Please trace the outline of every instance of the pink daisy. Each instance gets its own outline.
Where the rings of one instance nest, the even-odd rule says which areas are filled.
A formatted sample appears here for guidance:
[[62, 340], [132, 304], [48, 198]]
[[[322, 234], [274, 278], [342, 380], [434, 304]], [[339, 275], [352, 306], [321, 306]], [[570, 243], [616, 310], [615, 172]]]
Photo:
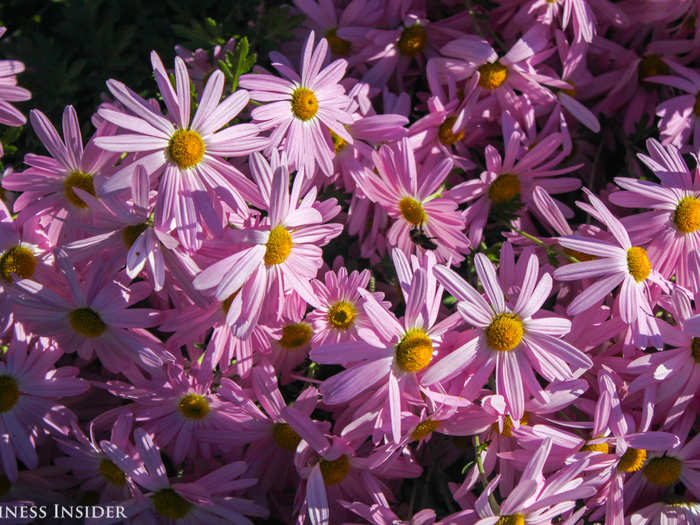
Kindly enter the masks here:
[[402, 252], [396, 248], [392, 254], [406, 305], [406, 315], [400, 320], [378, 302], [374, 295], [365, 290], [359, 290], [364, 299], [362, 306], [373, 328], [360, 331], [361, 341], [350, 341], [313, 349], [310, 354], [311, 359], [322, 364], [343, 364], [347, 369], [325, 380], [319, 389], [326, 404], [335, 405], [349, 402], [370, 388], [379, 385], [382, 393], [379, 414], [389, 412], [393, 441], [399, 442], [401, 434], [401, 413], [402, 399], [422, 400], [418, 376], [432, 361], [435, 347], [440, 344], [442, 334], [454, 326], [458, 320], [453, 315], [438, 323], [437, 319], [443, 290], [430, 272], [435, 262], [434, 256], [428, 256], [422, 261], [415, 260], [412, 265]]
[[[489, 218], [489, 214], [494, 207], [507, 210], [522, 204], [528, 209], [532, 209], [532, 194], [536, 186], [541, 186], [550, 194], [564, 193], [577, 189], [581, 183], [578, 178], [556, 176], [579, 169], [580, 165], [565, 168], [555, 169], [567, 154], [566, 147], [567, 138], [563, 133], [555, 132], [544, 137], [529, 150], [526, 145], [524, 132], [511, 128], [510, 134], [506, 135], [505, 152], [503, 158], [491, 144], [487, 145], [485, 149], [486, 170], [479, 177], [456, 185], [446, 193], [458, 202], [471, 202], [464, 215], [469, 229], [469, 238], [475, 247], [481, 242], [484, 228]], [[567, 216], [573, 216], [573, 212], [561, 203], [557, 203]]]
[[610, 195], [610, 202], [615, 205], [630, 208], [651, 208], [651, 210], [625, 217], [622, 221], [636, 244], [646, 245], [647, 255], [652, 265], [667, 279], [675, 275], [678, 283], [683, 286], [688, 286], [690, 282], [688, 263], [688, 254], [700, 250], [700, 173], [697, 169], [692, 175], [679, 152], [673, 145], [663, 146], [654, 139], [647, 139], [647, 146], [651, 157], [639, 154], [639, 158], [656, 174], [661, 183], [624, 177], [616, 177], [615, 182], [626, 191], [615, 192]]
[[[138, 493], [131, 499], [121, 502], [128, 517], [135, 522], [154, 523], [179, 523], [186, 525], [204, 523], [215, 525], [226, 525], [232, 523], [239, 525], [254, 525], [245, 515], [266, 518], [269, 514], [268, 510], [248, 500], [230, 495], [252, 486], [258, 481], [239, 477], [246, 471], [246, 464], [242, 462], [229, 463], [210, 472], [194, 481], [186, 482], [172, 482], [168, 479], [160, 451], [154, 444], [151, 438], [142, 428], [134, 430], [134, 438], [140, 461], [136, 461], [131, 457], [125, 454], [110, 442], [104, 441], [100, 444], [114, 464], [139, 485], [149, 492], [145, 495]], [[122, 520], [95, 519], [90, 524], [115, 523]]]
[[[17, 85], [16, 75], [24, 71], [25, 67], [23, 63], [15, 60], [0, 60], [0, 124], [11, 126], [20, 126], [26, 123], [26, 119], [22, 113], [9, 103], [14, 102], [29, 100], [32, 94], [27, 90]], [[0, 37], [2, 37], [6, 31], [6, 27], [0, 27]], [[2, 146], [0, 143], [0, 158], [3, 153]]]
[[314, 32], [310, 31], [301, 59], [301, 76], [297, 74], [289, 61], [278, 53], [271, 53], [272, 65], [285, 79], [261, 73], [243, 75], [240, 79], [241, 87], [251, 90], [250, 95], [253, 100], [268, 103], [252, 110], [251, 114], [255, 123], [265, 130], [272, 129], [270, 148], [275, 148], [282, 144], [291, 164], [297, 169], [303, 167], [307, 177], [312, 177], [317, 164], [325, 175], [332, 175], [334, 148], [330, 132], [352, 145], [353, 139], [343, 125], [353, 123], [352, 116], [346, 110], [349, 101], [343, 86], [339, 83], [346, 71], [347, 63], [344, 59], [338, 59], [323, 68], [328, 54], [328, 41], [323, 37], [314, 49]]
[[240, 421], [242, 418], [238, 409], [211, 392], [212, 373], [204, 381], [192, 376], [179, 365], [171, 365], [166, 368], [164, 377], [137, 383], [133, 385], [116, 381], [109, 381], [104, 387], [113, 395], [135, 401], [129, 407], [136, 419], [162, 449], [166, 450], [176, 464], [180, 464], [187, 458], [192, 460], [196, 458], [211, 459], [211, 446], [196, 439], [197, 433], [203, 430], [215, 430], [222, 432], [229, 427], [231, 421]]
[[164, 362], [172, 361], [173, 356], [164, 350], [159, 340], [144, 329], [155, 326], [160, 322], [160, 314], [156, 309], [128, 308], [151, 294], [151, 288], [145, 281], [130, 285], [104, 274], [104, 269], [99, 260], [93, 262], [85, 272], [84, 280], [80, 278], [68, 257], [62, 249], [56, 253], [56, 264], [60, 273], [50, 287], [29, 279], [18, 280], [13, 289], [12, 299], [15, 304], [16, 315], [35, 333], [54, 338], [65, 352], [77, 352], [82, 359], [90, 359], [95, 352], [105, 368], [113, 372], [124, 372], [135, 363], [148, 369], [155, 370], [160, 369]]
[[[367, 289], [371, 274], [368, 269], [361, 272], [354, 271], [349, 274], [345, 267], [340, 267], [336, 272], [330, 271], [325, 274], [324, 282], [314, 279], [312, 285], [320, 306], [307, 315], [307, 319], [313, 327], [313, 336], [311, 341], [314, 346], [319, 346], [327, 342], [331, 344], [358, 339], [360, 330], [368, 328], [371, 324], [360, 305], [362, 301], [359, 289]], [[380, 302], [384, 294], [375, 294]]]
[[260, 154], [254, 154], [251, 158], [252, 170], [257, 179], [270, 214], [256, 227], [228, 232], [233, 243], [241, 243], [247, 247], [213, 264], [201, 272], [192, 282], [197, 290], [215, 290], [216, 298], [220, 301], [233, 297], [227, 316], [227, 324], [231, 325], [235, 336], [245, 337], [253, 331], [265, 304], [277, 316], [281, 315], [286, 290], [293, 290], [312, 305], [318, 304], [310, 284], [322, 263], [322, 246], [341, 233], [342, 224], [322, 224], [325, 216], [314, 207], [316, 192], [314, 188], [302, 199], [300, 193], [304, 178], [296, 176], [290, 194], [289, 185], [289, 175], [284, 159], [270, 166]]
[[488, 378], [495, 367], [496, 379], [496, 392], [504, 396], [511, 416], [518, 420], [523, 417], [526, 393], [545, 400], [546, 393], [534, 375], [533, 370], [549, 381], [571, 379], [580, 375], [593, 364], [587, 355], [560, 338], [570, 331], [570, 320], [538, 313], [551, 292], [552, 280], [548, 272], [539, 277], [539, 261], [533, 253], [528, 259], [522, 286], [516, 300], [506, 302], [495, 268], [485, 255], [477, 254], [474, 261], [477, 273], [488, 298], [488, 303], [476, 290], [454, 271], [444, 266], [437, 265], [434, 271], [438, 279], [459, 302], [457, 307], [463, 318], [476, 328], [478, 335], [431, 367], [422, 378], [423, 385], [430, 385], [457, 374], [467, 368], [478, 372], [479, 378]]
[[19, 324], [16, 323], [14, 337], [0, 363], [0, 458], [4, 474], [12, 483], [18, 479], [17, 458], [30, 470], [39, 466], [39, 458], [35, 449], [37, 437], [45, 431], [56, 431], [68, 434], [63, 422], [65, 408], [57, 404], [57, 398], [74, 396], [86, 392], [89, 388], [89, 383], [77, 377], [79, 369], [69, 366], [54, 368], [55, 364], [64, 353], [54, 345], [47, 345], [46, 340], [28, 338]]
[[582, 253], [594, 256], [594, 260], [568, 264], [558, 268], [554, 272], [555, 279], [568, 281], [594, 277], [598, 279], [571, 301], [567, 309], [568, 315], [577, 315], [596, 305], [620, 284], [621, 286], [617, 299], [621, 317], [625, 323], [634, 327], [635, 344], [640, 347], [650, 346], [661, 347], [661, 339], [655, 317], [651, 305], [655, 303], [650, 299], [650, 287], [652, 283], [665, 287], [664, 280], [652, 267], [645, 249], [638, 246], [632, 246], [628, 233], [622, 224], [596, 196], [584, 188], [592, 207], [585, 206], [586, 210], [607, 226], [614, 239], [610, 242], [575, 235], [559, 238], [559, 244], [564, 247]]
[[108, 124], [101, 125], [84, 148], [76, 112], [72, 106], [67, 106], [63, 113], [63, 132], [65, 143], [45, 115], [37, 110], [30, 111], [30, 121], [35, 132], [52, 157], [30, 154], [25, 155], [24, 162], [30, 166], [26, 171], [6, 174], [1, 181], [4, 188], [22, 193], [14, 203], [14, 211], [19, 213], [17, 220], [21, 224], [39, 215], [52, 245], [84, 236], [80, 229], [91, 222], [91, 211], [75, 189], [81, 190], [95, 196], [101, 180], [117, 159], [118, 155], [105, 152], [96, 146], [97, 137], [114, 132], [114, 127]]
[[[174, 223], [183, 246], [190, 251], [197, 251], [201, 245], [205, 223], [216, 230], [220, 221], [221, 210], [213, 205], [220, 199], [240, 214], [247, 215], [247, 200], [253, 200], [256, 193], [254, 186], [242, 173], [225, 161], [223, 157], [245, 156], [266, 146], [268, 139], [258, 136], [259, 128], [253, 124], [239, 124], [220, 129], [236, 117], [249, 101], [248, 92], [239, 90], [220, 102], [224, 86], [224, 75], [219, 69], [210, 76], [203, 91], [195, 115], [191, 118], [190, 80], [184, 61], [178, 56], [175, 60], [176, 89], [171, 85], [168, 75], [158, 55], [153, 51], [151, 58], [155, 77], [168, 112], [167, 118], [123, 84], [113, 79], [107, 82], [108, 89], [126, 110], [118, 111], [103, 107], [98, 112], [99, 116], [129, 132], [124, 134], [101, 138], [95, 142], [100, 148], [116, 152], [137, 152], [143, 155], [137, 160], [151, 177], [160, 177], [155, 214], [155, 225], [159, 228], [169, 231]], [[130, 163], [109, 178], [102, 189], [105, 194], [130, 187], [136, 163]]]
[[470, 241], [462, 232], [464, 225], [463, 217], [457, 210], [457, 201], [443, 194], [444, 184], [454, 163], [450, 158], [444, 158], [424, 171], [416, 163], [413, 151], [408, 139], [405, 138], [395, 144], [382, 146], [378, 152], [372, 152], [372, 158], [379, 176], [372, 171], [365, 170], [356, 175], [356, 182], [360, 190], [371, 200], [382, 206], [395, 221], [387, 233], [387, 240], [390, 246], [396, 247], [407, 254], [424, 252], [424, 249], [412, 241], [410, 231], [414, 229], [422, 229], [426, 236], [432, 238], [437, 247], [434, 251], [443, 262], [451, 258], [456, 264], [464, 259], [464, 254], [469, 252]]

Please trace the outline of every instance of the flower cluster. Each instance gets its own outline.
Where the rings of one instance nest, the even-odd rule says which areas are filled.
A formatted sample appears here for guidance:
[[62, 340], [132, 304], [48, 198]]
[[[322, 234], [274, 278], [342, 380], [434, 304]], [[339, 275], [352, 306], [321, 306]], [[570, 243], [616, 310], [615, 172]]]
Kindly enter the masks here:
[[[60, 132], [42, 111], [31, 109], [28, 122], [47, 151], [25, 152], [24, 166], [3, 173], [0, 233], [0, 506], [51, 503], [123, 505], [129, 523], [335, 523], [479, 525], [700, 523], [700, 150], [700, 41], [696, 1], [504, 0], [467, 2], [294, 0], [295, 9], [305, 19], [293, 43], [236, 80], [213, 64], [237, 45], [193, 52], [179, 46], [171, 70], [154, 51], [150, 56], [158, 97], [145, 99], [117, 79], [106, 80], [110, 96], [93, 115], [94, 134], [84, 143], [76, 110], [66, 106]], [[0, 124], [21, 125], [25, 117], [9, 103], [29, 98], [13, 76], [24, 68], [17, 61], [1, 61]]]

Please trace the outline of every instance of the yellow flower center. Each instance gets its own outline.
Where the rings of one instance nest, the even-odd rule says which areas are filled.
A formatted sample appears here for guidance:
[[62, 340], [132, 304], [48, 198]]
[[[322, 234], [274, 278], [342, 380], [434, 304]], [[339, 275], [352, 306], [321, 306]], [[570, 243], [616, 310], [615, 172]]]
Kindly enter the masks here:
[[337, 36], [337, 28], [334, 28], [327, 31], [325, 35], [332, 53], [337, 56], [343, 57], [348, 55], [350, 53], [352, 44], [348, 41], [341, 38]]
[[[514, 425], [512, 419], [510, 415], [506, 415], [504, 419], [503, 426], [503, 431], [499, 434], [506, 437], [513, 437], [512, 430]], [[519, 421], [520, 425], [527, 425], [529, 421], [529, 414], [526, 412], [524, 412], [522, 417]], [[499, 432], [499, 428], [497, 423], [492, 424], [492, 428], [495, 432]]]
[[[600, 442], [602, 443], [590, 444], [586, 444], [582, 446], [581, 451], [586, 451], [593, 452], [593, 451], [602, 453], [607, 454], [609, 453], [609, 446], [607, 442]], [[596, 436], [595, 440], [604, 436]]]
[[205, 152], [205, 145], [203, 140], [198, 132], [186, 129], [178, 129], [171, 137], [167, 149], [170, 159], [182, 169], [187, 169], [196, 166], [201, 160]]
[[293, 243], [291, 235], [287, 229], [281, 225], [276, 225], [270, 232], [266, 246], [266, 251], [264, 257], [264, 261], [266, 265], [273, 265], [280, 264], [287, 259], [291, 252]]
[[699, 117], [700, 117], [700, 92], [696, 95], [696, 99], [693, 110], [694, 110], [694, 114]]
[[5, 475], [0, 475], [0, 496], [2, 496], [6, 494], [11, 489], [12, 485], [12, 484], [9, 480]]
[[644, 468], [643, 473], [648, 480], [652, 483], [659, 486], [668, 486], [674, 484], [680, 477], [681, 473], [682, 463], [679, 459], [673, 457], [665, 456], [651, 458]]
[[575, 258], [580, 262], [596, 260], [597, 258], [596, 256], [568, 248], [563, 248], [563, 251], [568, 255]]
[[323, 459], [320, 462], [320, 469], [326, 486], [335, 485], [343, 481], [346, 477], [350, 468], [350, 463], [347, 455], [341, 455], [337, 460], [330, 461]]
[[678, 231], [684, 234], [692, 233], [700, 229], [700, 199], [692, 196], [688, 196], [680, 200], [676, 208], [674, 215], [674, 222]]
[[691, 347], [691, 353], [693, 358], [695, 362], [696, 363], [700, 364], [700, 338], [695, 336], [692, 340]]
[[[566, 94], [572, 98], [576, 98], [577, 92], [575, 84], [570, 80], [567, 80], [567, 83], [571, 84], [573, 88], [566, 88], [558, 90]], [[535, 146], [532, 144], [530, 149]]]
[[620, 471], [627, 472], [635, 472], [641, 469], [646, 459], [647, 454], [645, 449], [640, 449], [628, 448], [619, 461], [617, 467]]
[[105, 458], [101, 460], [99, 467], [99, 471], [107, 481], [113, 485], [122, 487], [126, 485], [126, 478], [125, 473], [114, 464], [110, 459]]
[[399, 202], [399, 210], [406, 221], [416, 226], [423, 224], [426, 220], [427, 216], [421, 203], [417, 200], [410, 197], [404, 197]]
[[661, 60], [659, 55], [652, 55], [643, 56], [638, 65], [638, 81], [646, 85], [650, 84], [644, 81], [651, 76], [666, 75], [669, 71], [669, 67]]
[[516, 513], [511, 515], [501, 516], [495, 525], [525, 525], [525, 516], [520, 513]]
[[498, 62], [493, 63], [487, 63], [482, 65], [478, 69], [480, 76], [478, 83], [482, 88], [492, 90], [498, 88], [506, 81], [508, 74], [507, 68]]
[[2, 375], [0, 378], [0, 413], [6, 412], [12, 409], [19, 400], [19, 388], [17, 382], [12, 376], [6, 375]]
[[640, 247], [631, 247], [627, 253], [627, 263], [629, 272], [637, 282], [643, 282], [649, 275], [652, 268], [645, 250]]
[[22, 246], [14, 246], [3, 253], [0, 257], [0, 274], [5, 281], [12, 282], [12, 273], [21, 279], [31, 278], [35, 272], [36, 266], [36, 260], [31, 250]]
[[273, 439], [278, 446], [284, 449], [294, 451], [301, 440], [301, 438], [288, 423], [275, 423], [273, 427]]
[[74, 206], [78, 208], [87, 208], [87, 204], [72, 190], [76, 187], [94, 196], [96, 195], [93, 180], [93, 174], [85, 173], [78, 171], [74, 171], [67, 176], [64, 183], [64, 193], [67, 200]]
[[178, 408], [183, 415], [188, 419], [199, 420], [207, 416], [210, 411], [210, 407], [208, 402], [204, 396], [192, 393], [188, 393], [179, 400], [178, 404]]
[[312, 327], [305, 323], [288, 324], [282, 328], [282, 336], [279, 342], [280, 346], [288, 350], [296, 350], [307, 344], [311, 340], [313, 333]]
[[316, 114], [318, 110], [318, 101], [313, 91], [307, 88], [301, 87], [297, 87], [292, 94], [291, 103], [292, 114], [298, 119], [303, 121], [307, 121], [313, 118]]
[[186, 516], [190, 510], [192, 504], [183, 498], [176, 492], [172, 489], [162, 489], [155, 493], [153, 497], [153, 501], [154, 507], [157, 513], [166, 518], [177, 520]]
[[74, 310], [69, 313], [69, 322], [74, 331], [85, 337], [92, 338], [98, 337], [104, 333], [107, 327], [107, 326], [96, 312], [87, 307]]
[[502, 313], [495, 316], [491, 323], [485, 331], [488, 344], [493, 350], [502, 351], [510, 351], [516, 348], [520, 343], [524, 333], [523, 323], [517, 315], [508, 313]]
[[461, 140], [464, 136], [464, 130], [461, 130], [456, 133], [452, 132], [452, 127], [456, 121], [456, 117], [452, 116], [446, 118], [444, 122], [440, 125], [438, 133], [439, 139], [443, 145], [450, 146]]
[[232, 294], [221, 303], [221, 307], [224, 313], [227, 314], [230, 308], [233, 301], [240, 291], [240, 288]]
[[433, 349], [432, 342], [423, 329], [415, 328], [408, 331], [401, 340], [395, 347], [395, 356], [396, 362], [400, 369], [407, 372], [417, 372], [425, 368], [432, 361]]
[[357, 311], [352, 303], [346, 300], [342, 300], [333, 304], [329, 310], [328, 315], [328, 322], [335, 330], [348, 330], [352, 325], [354, 320], [357, 315]]
[[401, 54], [405, 56], [416, 56], [424, 49], [427, 43], [427, 33], [424, 27], [418, 24], [414, 24], [414, 25], [403, 30], [398, 43], [398, 47]]
[[520, 194], [521, 188], [520, 182], [517, 176], [513, 174], [502, 174], [491, 183], [488, 192], [488, 196], [491, 201], [498, 204], [510, 201], [515, 197]]
[[329, 129], [330, 134], [333, 142], [335, 154], [339, 153], [344, 150], [348, 143], [341, 137], [331, 130]]
[[122, 238], [126, 246], [130, 248], [141, 234], [147, 229], [148, 226], [145, 222], [140, 224], [132, 225], [125, 227], [122, 231]]
[[420, 422], [415, 428], [411, 434], [411, 438], [414, 440], [421, 440], [429, 435], [438, 428], [441, 422], [436, 420], [427, 419], [427, 420]]

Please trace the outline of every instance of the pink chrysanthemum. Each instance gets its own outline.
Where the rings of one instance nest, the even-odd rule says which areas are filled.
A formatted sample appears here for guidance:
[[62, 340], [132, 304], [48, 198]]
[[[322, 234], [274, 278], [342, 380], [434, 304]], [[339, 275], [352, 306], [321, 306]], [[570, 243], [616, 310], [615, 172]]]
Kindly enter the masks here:
[[[144, 155], [137, 160], [152, 177], [160, 176], [155, 214], [155, 226], [168, 231], [175, 225], [182, 245], [189, 251], [197, 251], [201, 245], [205, 223], [215, 230], [219, 229], [215, 202], [220, 198], [234, 210], [247, 215], [246, 200], [252, 200], [256, 193], [254, 185], [240, 172], [222, 158], [243, 156], [267, 146], [267, 138], [258, 136], [259, 128], [253, 124], [238, 124], [221, 129], [245, 107], [249, 99], [247, 91], [239, 90], [220, 102], [224, 86], [224, 75], [219, 69], [210, 76], [202, 93], [195, 114], [191, 119], [190, 79], [184, 62], [179, 56], [175, 60], [176, 86], [174, 90], [159, 56], [153, 51], [151, 58], [155, 77], [168, 112], [166, 118], [144, 100], [120, 82], [112, 79], [107, 82], [108, 89], [126, 110], [121, 111], [105, 108], [98, 110], [99, 116], [129, 132], [124, 134], [101, 138], [95, 142], [99, 147], [116, 152], [137, 152]], [[131, 163], [117, 172], [104, 184], [103, 191], [109, 193], [130, 187], [136, 163]]]
[[300, 176], [295, 177], [290, 195], [289, 184], [289, 174], [283, 158], [281, 162], [273, 162], [273, 168], [257, 153], [251, 157], [252, 170], [257, 179], [264, 201], [268, 206], [269, 216], [256, 227], [228, 232], [232, 242], [250, 246], [213, 264], [200, 273], [192, 283], [197, 290], [215, 290], [216, 297], [220, 302], [232, 297], [227, 316], [227, 323], [232, 326], [234, 335], [244, 337], [251, 333], [266, 303], [277, 316], [281, 315], [286, 290], [293, 290], [311, 304], [317, 304], [309, 281], [315, 276], [322, 263], [320, 247], [341, 233], [342, 224], [324, 224], [324, 215], [314, 207], [316, 193], [315, 188], [302, 199], [300, 193], [304, 178]]
[[454, 271], [444, 266], [436, 266], [435, 273], [439, 281], [460, 301], [457, 307], [462, 317], [479, 330], [477, 336], [432, 366], [423, 376], [422, 383], [428, 386], [455, 375], [468, 367], [482, 380], [488, 378], [495, 367], [496, 379], [496, 392], [504, 396], [511, 416], [515, 419], [523, 418], [526, 392], [546, 401], [546, 394], [534, 375], [533, 369], [549, 381], [573, 379], [592, 366], [591, 358], [560, 338], [569, 332], [571, 324], [568, 319], [542, 315], [537, 315], [550, 293], [552, 286], [551, 276], [546, 272], [539, 278], [539, 263], [535, 255], [530, 254], [519, 294], [512, 304], [507, 303], [493, 265], [485, 255], [477, 254], [474, 261], [477, 273], [488, 298], [488, 302], [469, 284]]
[[649, 286], [653, 283], [665, 286], [663, 279], [652, 267], [645, 249], [639, 246], [632, 246], [628, 233], [622, 224], [597, 197], [584, 187], [584, 189], [592, 206], [585, 208], [606, 225], [613, 237], [613, 241], [609, 242], [577, 236], [560, 237], [559, 242], [563, 247], [594, 257], [593, 260], [569, 264], [556, 269], [553, 274], [555, 279], [567, 281], [593, 277], [600, 279], [581, 292], [567, 307], [567, 314], [577, 315], [596, 305], [617, 286], [621, 285], [617, 301], [623, 321], [634, 326], [635, 344], [640, 347], [649, 346], [661, 347], [661, 339], [651, 305]]
[[53, 246], [64, 240], [72, 240], [83, 236], [81, 229], [91, 222], [91, 211], [75, 189], [81, 190], [95, 196], [101, 180], [117, 159], [118, 155], [105, 152], [96, 146], [97, 137], [114, 132], [113, 126], [103, 123], [84, 148], [76, 111], [72, 106], [67, 106], [63, 113], [63, 133], [65, 141], [61, 139], [53, 125], [43, 113], [37, 110], [30, 111], [30, 121], [36, 134], [52, 157], [28, 153], [23, 160], [29, 167], [26, 171], [7, 174], [2, 180], [3, 188], [22, 193], [14, 203], [14, 211], [19, 212], [17, 220], [21, 224], [39, 215]]
[[251, 113], [254, 121], [263, 129], [273, 129], [270, 147], [275, 148], [282, 144], [291, 164], [297, 169], [303, 167], [307, 176], [311, 178], [317, 164], [325, 175], [332, 175], [334, 149], [330, 131], [350, 144], [354, 141], [343, 125], [352, 123], [353, 119], [346, 109], [349, 102], [343, 86], [339, 83], [346, 71], [347, 63], [344, 59], [338, 59], [322, 69], [328, 54], [328, 41], [323, 37], [314, 49], [314, 31], [309, 34], [302, 54], [301, 75], [297, 74], [287, 59], [278, 53], [271, 53], [272, 65], [286, 80], [267, 74], [244, 74], [240, 80], [241, 87], [251, 90], [250, 95], [253, 100], [268, 103], [254, 109]]
[[457, 208], [457, 201], [441, 193], [443, 189], [443, 184], [453, 166], [451, 158], [444, 158], [424, 172], [417, 165], [409, 139], [405, 138], [395, 144], [382, 146], [379, 151], [372, 154], [373, 161], [377, 169], [379, 176], [367, 169], [355, 176], [358, 187], [370, 200], [380, 204], [395, 221], [387, 233], [387, 240], [390, 246], [396, 247], [407, 254], [425, 251], [412, 241], [410, 231], [416, 229], [422, 229], [425, 236], [432, 238], [437, 247], [435, 251], [441, 261], [451, 259], [456, 262], [462, 261], [469, 250], [470, 242], [462, 231], [464, 227], [464, 220]]
[[62, 249], [56, 255], [56, 264], [61, 273], [50, 286], [28, 279], [17, 280], [12, 290], [12, 298], [17, 316], [34, 333], [54, 338], [65, 352], [77, 352], [82, 359], [92, 359], [93, 349], [106, 369], [115, 372], [124, 372], [135, 364], [156, 371], [166, 362], [173, 360], [173, 356], [164, 350], [159, 340], [144, 329], [159, 324], [160, 313], [155, 309], [127, 308], [150, 295], [151, 287], [143, 281], [129, 286], [119, 280], [106, 277], [98, 259], [87, 270], [83, 281], [79, 276], [68, 257]]
[[692, 176], [678, 150], [673, 145], [663, 146], [655, 139], [648, 139], [647, 146], [651, 157], [639, 154], [639, 158], [656, 174], [661, 183], [616, 176], [615, 182], [625, 190], [610, 194], [610, 201], [615, 205], [631, 208], [650, 208], [652, 210], [626, 217], [622, 221], [636, 244], [646, 245], [647, 255], [652, 265], [667, 279], [675, 275], [678, 283], [683, 286], [688, 286], [690, 282], [688, 263], [688, 254], [700, 250], [700, 173], [697, 169]]
[[38, 339], [30, 340], [18, 323], [15, 327], [15, 335], [0, 363], [0, 455], [3, 473], [11, 482], [18, 479], [17, 459], [21, 460], [26, 467], [32, 469], [39, 465], [39, 458], [35, 449], [35, 442], [39, 434], [47, 430], [68, 432], [63, 423], [66, 419], [62, 414], [66, 409], [57, 404], [57, 398], [75, 396], [88, 390], [90, 384], [77, 377], [78, 369], [74, 367], [52, 368], [64, 353], [54, 345], [47, 345], [45, 340]]

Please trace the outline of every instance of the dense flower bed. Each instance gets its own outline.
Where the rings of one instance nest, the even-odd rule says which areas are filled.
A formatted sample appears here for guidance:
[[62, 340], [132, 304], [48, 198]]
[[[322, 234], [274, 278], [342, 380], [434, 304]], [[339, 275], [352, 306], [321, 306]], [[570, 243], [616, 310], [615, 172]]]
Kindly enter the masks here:
[[[29, 123], [46, 150], [24, 153], [24, 166], [4, 171], [0, 220], [0, 506], [121, 504], [132, 523], [336, 523], [482, 525], [700, 523], [700, 311], [700, 92], [698, 0], [521, 0], [465, 1], [294, 0], [304, 21], [294, 40], [251, 69], [245, 38], [211, 50], [178, 48], [174, 64], [165, 64], [155, 51], [150, 56], [158, 98], [145, 99], [117, 79], [106, 80], [109, 96], [90, 119], [96, 131], [85, 142], [75, 108], [66, 106], [60, 129], [39, 109], [29, 111]], [[12, 105], [31, 96], [17, 84], [22, 62], [0, 61], [0, 124], [19, 127], [26, 117]]]

